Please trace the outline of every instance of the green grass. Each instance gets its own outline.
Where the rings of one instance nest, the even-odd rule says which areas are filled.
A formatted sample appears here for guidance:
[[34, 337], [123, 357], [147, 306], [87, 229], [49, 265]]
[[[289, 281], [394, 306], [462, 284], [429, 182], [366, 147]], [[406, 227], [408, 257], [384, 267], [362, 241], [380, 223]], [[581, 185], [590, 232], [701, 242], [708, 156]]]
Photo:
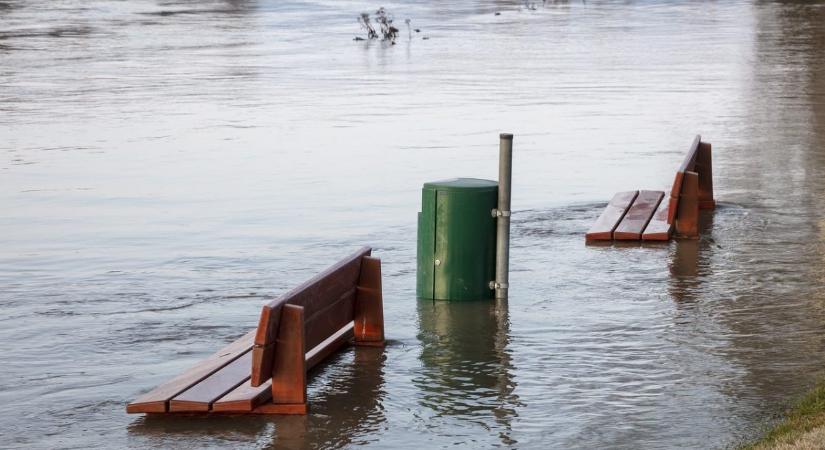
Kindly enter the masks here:
[[740, 450], [756, 450], [769, 449], [779, 446], [791, 447], [812, 430], [825, 426], [825, 380], [810, 391], [790, 410], [786, 414], [786, 418], [769, 431], [756, 442], [740, 447]]

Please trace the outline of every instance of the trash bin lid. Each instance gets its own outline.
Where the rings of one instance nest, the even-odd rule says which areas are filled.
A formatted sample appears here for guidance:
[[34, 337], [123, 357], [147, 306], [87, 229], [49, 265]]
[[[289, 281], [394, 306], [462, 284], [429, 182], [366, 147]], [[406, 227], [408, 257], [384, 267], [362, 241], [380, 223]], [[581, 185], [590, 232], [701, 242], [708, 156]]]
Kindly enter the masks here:
[[482, 192], [497, 191], [498, 187], [498, 183], [496, 181], [472, 178], [455, 178], [444, 180], [424, 183], [423, 189], [427, 190], [446, 191], [471, 191]]

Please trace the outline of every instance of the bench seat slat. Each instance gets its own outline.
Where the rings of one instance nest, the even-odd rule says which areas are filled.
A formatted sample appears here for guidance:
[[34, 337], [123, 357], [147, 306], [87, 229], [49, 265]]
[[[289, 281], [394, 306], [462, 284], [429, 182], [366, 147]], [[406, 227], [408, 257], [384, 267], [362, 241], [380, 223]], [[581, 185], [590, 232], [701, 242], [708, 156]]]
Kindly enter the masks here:
[[248, 380], [250, 376], [250, 367], [252, 359], [252, 352], [246, 352], [245, 354], [207, 378], [172, 399], [169, 404], [169, 412], [182, 412], [209, 411], [212, 403]]
[[255, 329], [248, 333], [197, 364], [173, 379], [158, 386], [149, 392], [141, 396], [127, 406], [127, 413], [160, 413], [167, 412], [169, 400], [211, 375], [244, 354], [252, 347], [255, 334]]
[[638, 195], [620, 223], [614, 231], [613, 236], [614, 240], [641, 240], [642, 233], [659, 205], [664, 195], [663, 191], [648, 191], [642, 190]]
[[633, 202], [638, 194], [638, 191], [628, 191], [616, 193], [600, 216], [587, 233], [586, 240], [611, 240], [613, 232], [624, 216], [626, 212]]
[[666, 197], [660, 202], [659, 206], [642, 234], [642, 241], [669, 241], [672, 234], [673, 224], [668, 222], [668, 212], [669, 206], [668, 197], [666, 193]]
[[272, 397], [271, 386], [271, 379], [256, 387], [251, 385], [251, 381], [248, 380], [224, 396], [213, 403], [212, 410], [216, 412], [249, 412], [259, 405], [263, 404], [270, 401]]

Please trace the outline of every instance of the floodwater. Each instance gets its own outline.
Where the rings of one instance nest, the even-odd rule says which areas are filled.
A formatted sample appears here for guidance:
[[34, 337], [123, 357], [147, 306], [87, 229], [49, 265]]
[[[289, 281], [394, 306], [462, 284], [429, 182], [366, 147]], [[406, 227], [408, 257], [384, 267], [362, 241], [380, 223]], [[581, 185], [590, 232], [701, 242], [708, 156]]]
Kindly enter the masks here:
[[[540, 2], [532, 9], [517, 1], [412, 2], [3, 0], [0, 9], [0, 448], [332, 448], [364, 445], [380, 448], [723, 448], [753, 437], [825, 371], [825, 6], [806, 2]], [[364, 243], [383, 259], [387, 348], [345, 350], [311, 376], [307, 417], [149, 418], [125, 414], [124, 404], [253, 328], [261, 305]], [[422, 183], [456, 176], [496, 178], [499, 132], [515, 133], [511, 297], [508, 303], [431, 303], [415, 299], [415, 227]], [[585, 246], [583, 234], [616, 190], [668, 187], [686, 149], [697, 132], [713, 145], [717, 211], [703, 216], [703, 239], [652, 246]], [[358, 40], [357, 14], [380, 6], [393, 12], [402, 29], [396, 45]]]

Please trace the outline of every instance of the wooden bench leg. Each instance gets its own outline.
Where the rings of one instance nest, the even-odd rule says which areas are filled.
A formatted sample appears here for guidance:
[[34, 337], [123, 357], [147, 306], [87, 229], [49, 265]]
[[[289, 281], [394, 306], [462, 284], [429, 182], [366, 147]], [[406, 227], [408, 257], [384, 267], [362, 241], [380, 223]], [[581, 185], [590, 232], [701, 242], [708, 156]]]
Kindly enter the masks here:
[[698, 238], [699, 194], [699, 175], [695, 172], [685, 172], [683, 183], [679, 199], [675, 222], [676, 233], [678, 237], [693, 238]]
[[372, 346], [381, 346], [385, 345], [384, 334], [383, 305], [381, 277], [381, 261], [377, 258], [366, 256], [362, 258], [355, 303], [354, 322], [354, 337], [355, 345]]
[[699, 146], [695, 162], [695, 172], [698, 173], [698, 196], [700, 209], [715, 209], [715, 203], [713, 189], [712, 170], [711, 143], [701, 142]]
[[287, 304], [282, 307], [272, 375], [272, 404], [287, 406], [300, 414], [301, 409], [306, 414], [307, 393], [306, 376], [304, 307]]

